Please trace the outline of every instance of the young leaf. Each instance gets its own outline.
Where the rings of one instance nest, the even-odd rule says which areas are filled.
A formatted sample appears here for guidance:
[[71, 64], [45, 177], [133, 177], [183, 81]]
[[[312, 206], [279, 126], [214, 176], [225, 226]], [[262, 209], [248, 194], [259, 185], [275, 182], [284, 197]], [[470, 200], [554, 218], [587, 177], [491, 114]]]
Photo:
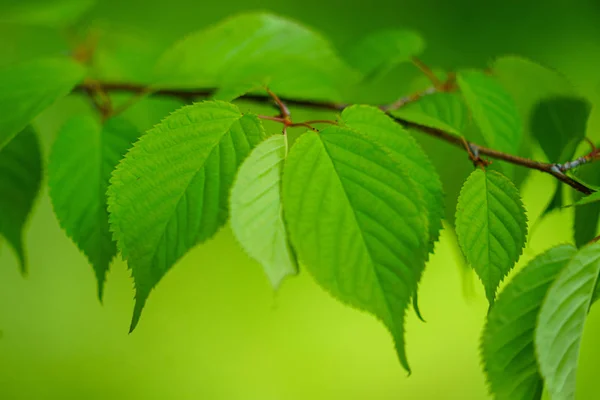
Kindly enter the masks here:
[[19, 132], [25, 128], [38, 114], [51, 105], [58, 99], [69, 93], [72, 89], [84, 76], [84, 68], [73, 61], [66, 59], [41, 59], [23, 64], [15, 65], [0, 70], [0, 108], [2, 112], [0, 116], [0, 150]]
[[297, 273], [298, 268], [296, 259], [289, 243], [287, 229], [284, 222], [281, 198], [281, 177], [285, 160], [287, 156], [287, 137], [283, 135], [277, 135], [271, 137], [257, 146], [241, 165], [231, 191], [231, 226], [234, 233], [239, 242], [249, 255], [261, 264], [273, 287], [277, 289], [284, 278]]
[[341, 116], [343, 123], [386, 149], [393, 160], [398, 163], [413, 181], [427, 207], [429, 218], [429, 236], [432, 250], [433, 244], [438, 238], [442, 224], [443, 210], [443, 191], [440, 179], [429, 159], [412, 136], [404, 129], [382, 111], [373, 106], [353, 106], [345, 109]]
[[587, 124], [591, 109], [589, 102], [585, 99], [572, 97], [559, 97], [544, 100], [537, 104], [533, 111], [531, 122], [531, 131], [540, 144], [550, 162], [555, 162], [562, 163], [571, 160], [575, 152], [577, 146], [585, 136]]
[[238, 167], [254, 146], [263, 140], [265, 135], [259, 119], [255, 116], [241, 114], [238, 108], [231, 104], [217, 101], [206, 101], [179, 109], [142, 137], [127, 154], [113, 173], [108, 191], [109, 221], [118, 247], [132, 271], [136, 287], [136, 302], [131, 327], [131, 331], [135, 328], [149, 293], [176, 261], [195, 245], [212, 237], [228, 218], [229, 191]]
[[260, 13], [250, 13], [237, 15], [206, 29], [188, 36], [174, 45], [161, 57], [156, 70], [157, 84], [163, 86], [169, 85], [197, 87], [236, 87], [241, 84], [266, 83], [277, 93], [281, 95], [307, 96], [312, 95], [319, 97], [330, 94], [332, 88], [347, 86], [349, 81], [356, 79], [355, 74], [339, 59], [330, 43], [319, 34], [293, 21], [270, 14]]
[[442, 130], [452, 133], [459, 136], [464, 136], [463, 131], [467, 123], [468, 116], [466, 107], [463, 101], [458, 95], [451, 93], [437, 93], [425, 96], [416, 102], [410, 103], [396, 110], [392, 111], [392, 115], [403, 120], [419, 124], [425, 126]]
[[[516, 155], [520, 148], [522, 136], [522, 124], [520, 116], [514, 101], [497, 80], [478, 71], [461, 71], [457, 77], [457, 81], [475, 122], [479, 128], [484, 139], [489, 146], [501, 151]], [[505, 163], [503, 169], [508, 176], [512, 176], [513, 166]]]
[[421, 36], [416, 32], [409, 30], [383, 30], [374, 32], [360, 40], [348, 51], [347, 58], [349, 63], [364, 74], [368, 80], [377, 76], [383, 76], [399, 64], [411, 61], [411, 58], [418, 55], [423, 51], [425, 44]]
[[18, 256], [22, 273], [26, 274], [27, 264], [24, 246], [23, 231], [25, 225], [39, 191], [42, 172], [42, 165], [40, 149], [37, 137], [32, 128], [28, 126], [0, 151], [0, 235], [4, 237]]
[[538, 370], [534, 345], [534, 332], [537, 322], [538, 314], [547, 291], [555, 278], [577, 251], [572, 245], [562, 245], [551, 249], [537, 257], [515, 276], [500, 294], [494, 306], [489, 312], [481, 343], [481, 355], [491, 392], [497, 400], [540, 400], [542, 394], [543, 382]]
[[525, 243], [527, 231], [527, 220], [522, 202], [517, 189], [508, 178], [495, 171], [485, 171], [477, 169], [469, 177], [462, 188], [458, 201], [456, 215], [456, 230], [459, 243], [467, 260], [475, 270], [484, 285], [487, 298], [490, 304], [494, 303], [497, 288], [499, 284], [512, 268], [520, 256]]
[[550, 288], [540, 311], [535, 338], [535, 342], [541, 374], [548, 392], [553, 400], [575, 399], [575, 385], [580, 343], [585, 322], [600, 272], [600, 244], [594, 243], [583, 248], [576, 254], [558, 276]]
[[283, 184], [283, 198], [284, 210], [292, 241], [300, 260], [323, 287], [343, 302], [370, 312], [383, 321], [393, 335], [401, 364], [410, 372], [405, 351], [404, 328], [405, 311], [416, 288], [417, 276], [426, 259], [428, 233], [426, 207], [414, 185], [401, 166], [392, 159], [385, 150], [351, 129], [334, 126], [322, 130], [320, 134], [310, 132], [301, 136], [291, 150], [284, 169]]
[[103, 127], [93, 116], [83, 115], [74, 117], [66, 123], [59, 133], [53, 146], [48, 167], [48, 181], [50, 198], [61, 226], [86, 256], [93, 267], [97, 280], [99, 300], [102, 300], [104, 281], [111, 261], [116, 254], [116, 246], [109, 231], [106, 193], [111, 173], [139, 135], [137, 129], [122, 118], [117, 117], [107, 120]]

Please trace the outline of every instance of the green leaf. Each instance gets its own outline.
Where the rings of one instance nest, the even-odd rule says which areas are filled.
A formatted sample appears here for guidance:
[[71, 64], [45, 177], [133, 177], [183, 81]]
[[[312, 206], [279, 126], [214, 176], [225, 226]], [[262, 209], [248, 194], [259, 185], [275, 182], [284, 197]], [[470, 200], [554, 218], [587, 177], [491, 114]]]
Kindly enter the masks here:
[[[536, 105], [545, 99], [564, 96], [569, 97], [577, 96], [573, 86], [566, 77], [554, 70], [521, 57], [508, 55], [495, 60], [492, 66], [493, 74], [514, 100], [521, 116], [521, 120], [525, 122], [523, 129], [523, 135], [518, 155], [525, 157], [531, 157], [534, 146], [531, 128], [531, 119]], [[515, 171], [514, 181], [518, 188], [532, 170], [527, 168], [517, 167]], [[545, 212], [546, 213], [555, 208], [551, 205]], [[558, 200], [558, 193], [555, 200]]]
[[540, 312], [535, 338], [535, 342], [541, 374], [548, 392], [553, 400], [575, 399], [575, 385], [580, 343], [585, 322], [600, 272], [600, 244], [595, 243], [581, 249], [571, 260], [566, 268], [562, 270], [549, 290]]
[[526, 238], [527, 230], [527, 219], [523, 205], [517, 189], [508, 178], [495, 171], [484, 171], [478, 168], [469, 177], [462, 188], [457, 205], [456, 218], [456, 230], [459, 243], [467, 260], [475, 270], [484, 285], [487, 298], [490, 304], [494, 303], [497, 288], [499, 284], [512, 268], [522, 253]]
[[107, 120], [103, 127], [90, 115], [75, 116], [68, 121], [60, 131], [53, 146], [48, 167], [48, 183], [53, 207], [61, 226], [86, 256], [93, 267], [97, 280], [99, 300], [102, 300], [104, 281], [111, 261], [118, 251], [109, 230], [106, 194], [111, 173], [139, 135], [137, 129], [125, 120], [118, 117]]
[[[457, 77], [457, 82], [474, 119], [487, 145], [497, 150], [512, 154], [517, 154], [520, 148], [522, 137], [522, 122], [517, 108], [513, 99], [497, 80], [479, 71], [461, 71]], [[514, 166], [507, 164], [503, 164], [502, 167], [507, 176], [513, 176]]]
[[579, 200], [572, 204], [572, 206], [581, 206], [583, 205], [595, 203], [600, 201], [600, 192], [596, 191], [589, 195], [583, 197]]
[[417, 276], [425, 261], [428, 244], [427, 210], [414, 185], [402, 167], [387, 152], [367, 138], [348, 128], [331, 126], [318, 133], [310, 132], [301, 136], [291, 150], [284, 168], [283, 185], [283, 205], [292, 241], [300, 260], [323, 287], [343, 302], [374, 314], [388, 327], [394, 339], [398, 356], [405, 369], [410, 372], [405, 351], [404, 329], [405, 311], [416, 288]]
[[342, 122], [347, 126], [357, 131], [370, 140], [385, 148], [394, 162], [398, 163], [413, 181], [417, 190], [427, 206], [429, 221], [430, 250], [433, 250], [433, 243], [438, 239], [442, 223], [444, 202], [442, 185], [433, 165], [416, 141], [406, 130], [383, 112], [375, 107], [369, 106], [353, 106], [345, 109], [341, 116]]
[[600, 203], [596, 202], [597, 194], [600, 188], [596, 187], [600, 184], [600, 166], [596, 162], [583, 165], [577, 169], [575, 179], [596, 190], [592, 195], [585, 196], [580, 192], [571, 189], [572, 198], [575, 203], [573, 229], [574, 239], [576, 246], [581, 247], [588, 243], [597, 236], [598, 224], [600, 216]]
[[242, 115], [237, 107], [231, 104], [215, 101], [207, 101], [182, 108], [170, 115], [154, 128], [143, 135], [113, 172], [108, 194], [109, 221], [118, 247], [132, 271], [136, 287], [136, 301], [131, 329], [135, 328], [149, 293], [176, 261], [194, 246], [212, 237], [226, 221], [228, 216], [229, 191], [238, 167], [254, 146], [264, 139], [265, 134], [259, 119], [252, 115]]
[[350, 82], [356, 79], [355, 73], [341, 61], [329, 42], [319, 34], [291, 20], [265, 13], [248, 13], [231, 17], [216, 25], [190, 35], [178, 42], [165, 53], [159, 62], [156, 71], [156, 83], [160, 86], [219, 87], [237, 86], [241, 84], [268, 84], [278, 95], [324, 98], [332, 97], [332, 88], [339, 97], [337, 88], [347, 87]]
[[481, 343], [481, 354], [490, 389], [496, 400], [540, 400], [543, 389], [543, 382], [538, 370], [534, 345], [534, 338], [538, 315], [547, 291], [556, 277], [577, 251], [572, 245], [562, 245], [551, 249], [537, 257], [515, 276], [500, 294], [494, 306], [489, 312]]
[[42, 172], [42, 163], [40, 149], [36, 134], [30, 126], [20, 133], [5, 147], [0, 152], [0, 235], [4, 237], [18, 256], [22, 273], [25, 274], [27, 270], [27, 264], [23, 234], [24, 228], [40, 188]]
[[281, 196], [281, 179], [284, 165], [287, 154], [287, 137], [283, 135], [277, 135], [271, 137], [257, 146], [242, 164], [239, 170], [231, 191], [231, 226], [234, 233], [239, 242], [249, 255], [261, 264], [273, 287], [277, 289], [284, 278], [297, 273], [298, 268], [296, 259], [289, 242], [287, 229], [284, 223]]
[[591, 109], [589, 102], [585, 99], [572, 97], [560, 97], [543, 100], [534, 108], [531, 123], [531, 131], [540, 144], [550, 162], [561, 163], [571, 160], [578, 145], [585, 136], [587, 124]]
[[75, 22], [96, 3], [96, 0], [63, 0], [43, 1], [29, 0], [25, 1], [13, 0], [2, 6], [0, 10], [0, 22], [5, 22], [30, 25], [44, 26], [54, 28], [69, 26]]
[[364, 74], [367, 79], [371, 79], [378, 76], [383, 76], [399, 64], [411, 61], [412, 57], [419, 55], [424, 50], [425, 44], [421, 36], [416, 32], [409, 30], [382, 30], [371, 33], [357, 42], [347, 53], [347, 59], [349, 63]]
[[68, 94], [72, 89], [84, 76], [84, 68], [73, 61], [66, 59], [41, 59], [23, 64], [15, 65], [0, 70], [0, 108], [2, 112], [0, 116], [0, 149], [8, 143], [13, 137], [27, 126], [34, 118], [58, 99]]
[[460, 136], [464, 136], [463, 132], [468, 120], [468, 115], [466, 107], [462, 99], [458, 95], [451, 93], [437, 93], [425, 96], [418, 101], [410, 103], [392, 112], [392, 115], [402, 120], [433, 128], [442, 130]]

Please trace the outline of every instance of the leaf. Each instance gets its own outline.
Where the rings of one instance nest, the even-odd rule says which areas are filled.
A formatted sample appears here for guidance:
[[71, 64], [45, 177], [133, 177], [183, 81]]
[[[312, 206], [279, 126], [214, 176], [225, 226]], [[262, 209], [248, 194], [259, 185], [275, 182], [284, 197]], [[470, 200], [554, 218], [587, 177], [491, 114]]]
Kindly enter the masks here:
[[14, 136], [22, 130], [40, 113], [60, 98], [68, 94], [72, 89], [84, 76], [84, 67], [68, 59], [41, 59], [23, 64], [15, 65], [0, 70], [0, 108], [2, 112], [0, 116], [0, 149], [6, 145]]
[[374, 32], [361, 39], [353, 46], [349, 50], [347, 54], [347, 59], [349, 63], [364, 74], [367, 79], [371, 79], [383, 76], [399, 64], [411, 61], [412, 57], [419, 55], [424, 50], [425, 44], [421, 36], [416, 32], [409, 30], [396, 30], [382, 30]]
[[289, 243], [287, 229], [284, 222], [281, 198], [281, 177], [287, 153], [287, 137], [283, 135], [277, 135], [271, 137], [257, 146], [241, 165], [231, 191], [231, 226], [234, 234], [239, 242], [249, 255], [261, 264], [274, 289], [278, 288], [285, 277], [296, 274], [298, 270], [297, 261]]
[[[525, 122], [523, 129], [523, 134], [520, 148], [517, 154], [524, 157], [531, 157], [534, 146], [531, 128], [531, 119], [536, 105], [545, 99], [564, 96], [569, 97], [577, 96], [573, 86], [565, 76], [552, 69], [521, 57], [509, 55], [498, 58], [494, 61], [492, 66], [493, 74], [514, 100], [521, 116], [521, 120]], [[514, 181], [518, 188], [532, 170], [527, 168], [517, 167], [515, 171]], [[554, 209], [551, 205], [544, 213], [550, 212]], [[557, 194], [555, 200], [559, 199]]]
[[442, 130], [460, 136], [464, 136], [463, 132], [467, 122], [468, 116], [466, 107], [463, 101], [458, 95], [451, 93], [437, 93], [425, 96], [418, 101], [410, 103], [392, 112], [393, 116], [405, 121], [416, 123], [420, 125]]
[[[434, 244], [439, 238], [444, 210], [444, 195], [440, 179], [432, 163], [413, 137], [397, 123], [382, 111], [373, 106], [354, 106], [344, 109], [341, 118], [345, 125], [357, 131], [367, 138], [385, 148], [390, 158], [399, 165], [407, 173], [419, 195], [424, 201], [427, 209], [429, 232], [429, 253], [433, 252]], [[413, 306], [418, 317], [423, 320], [417, 301], [417, 290], [413, 296]], [[417, 272], [417, 283], [421, 279], [423, 268]]]
[[538, 370], [534, 345], [534, 338], [538, 315], [547, 291], [556, 277], [577, 251], [572, 245], [562, 245], [553, 248], [537, 257], [515, 276], [500, 294], [494, 306], [489, 312], [481, 343], [481, 355], [491, 392], [496, 399], [519, 400], [541, 399], [543, 388], [543, 382]]
[[212, 237], [226, 221], [228, 216], [229, 191], [238, 167], [253, 147], [265, 138], [262, 125], [256, 116], [241, 114], [238, 108], [231, 104], [215, 101], [207, 101], [182, 108], [172, 114], [140, 138], [113, 172], [108, 193], [109, 222], [118, 247], [132, 271], [136, 287], [136, 302], [131, 327], [131, 331], [135, 328], [149, 293], [176, 261], [194, 246]]
[[580, 343], [585, 322], [600, 272], [600, 244], [595, 243], [582, 248], [571, 260], [566, 268], [562, 270], [550, 288], [540, 311], [536, 333], [535, 342], [541, 374], [544, 379], [546, 388], [553, 400], [575, 399], [575, 385]]
[[412, 180], [419, 194], [423, 199], [427, 207], [429, 219], [429, 236], [432, 250], [433, 244], [439, 237], [443, 214], [443, 191], [440, 179], [429, 159], [412, 136], [397, 123], [383, 112], [375, 107], [369, 106], [353, 106], [345, 109], [342, 114], [341, 119], [345, 125], [357, 131], [370, 140], [385, 148], [393, 161], [399, 164]]
[[319, 34], [293, 21], [274, 15], [263, 13], [247, 13], [231, 17], [218, 24], [190, 35], [175, 44], [161, 57], [156, 70], [156, 82], [158, 86], [219, 87], [259, 84], [268, 84], [272, 90], [280, 95], [325, 98], [332, 95], [332, 88], [341, 90], [356, 78], [355, 73], [338, 57], [331, 44]]
[[572, 159], [577, 146], [585, 136], [587, 124], [591, 109], [589, 102], [581, 98], [574, 98], [563, 97], [544, 100], [537, 105], [533, 112], [531, 123], [531, 129], [535, 138], [537, 139], [550, 162], [555, 162], [563, 163]]
[[71, 118], [60, 131], [53, 146], [48, 167], [48, 183], [53, 207], [61, 226], [84, 254], [92, 265], [96, 276], [98, 287], [98, 298], [102, 300], [104, 282], [111, 261], [118, 251], [109, 230], [106, 194], [111, 173], [139, 135], [137, 129], [125, 120], [118, 117], [110, 119], [102, 126], [91, 115], [82, 115]]
[[527, 231], [527, 219], [523, 205], [517, 189], [508, 178], [495, 171], [485, 171], [477, 169], [469, 177], [462, 188], [458, 201], [456, 215], [456, 231], [459, 243], [467, 260], [475, 270], [484, 285], [486, 294], [490, 305], [494, 303], [496, 291], [499, 284], [512, 268], [520, 256], [524, 247]]
[[39, 191], [42, 177], [42, 165], [40, 148], [37, 137], [32, 128], [29, 126], [20, 133], [5, 147], [0, 152], [0, 233], [14, 250], [19, 259], [21, 270], [24, 275], [27, 271], [27, 262], [24, 245], [23, 231], [32, 208]]
[[597, 162], [596, 163], [584, 164], [576, 170], [576, 174], [575, 179], [596, 190], [596, 192], [588, 196], [585, 196], [580, 192], [571, 189], [572, 198], [575, 203], [573, 226], [573, 235], [576, 246], [581, 247], [588, 243], [597, 236], [598, 224], [600, 216], [600, 203], [595, 201], [599, 188], [596, 186], [600, 184], [600, 167]]
[[596, 191], [589, 195], [583, 197], [579, 200], [572, 204], [572, 206], [580, 206], [588, 204], [592, 204], [600, 201], [600, 192]]
[[[474, 119], [487, 145], [497, 150], [512, 154], [517, 154], [520, 148], [522, 137], [522, 122], [516, 106], [512, 98], [497, 80], [478, 71], [461, 71], [457, 76], [457, 82]], [[512, 176], [514, 167], [508, 163], [501, 166], [508, 176]]]
[[37, 1], [33, 0], [21, 1], [17, 0], [8, 5], [4, 5], [0, 12], [0, 21], [20, 24], [46, 26], [47, 27], [56, 28], [69, 26], [75, 22], [97, 2], [94, 0], [69, 0]]
[[348, 128], [333, 126], [322, 130], [320, 134], [309, 132], [300, 137], [292, 148], [284, 168], [283, 183], [283, 201], [285, 215], [293, 245], [301, 262], [324, 288], [343, 302], [374, 314], [388, 327], [394, 339], [398, 356], [403, 367], [410, 372], [405, 351], [404, 328], [405, 311], [416, 288], [417, 274], [422, 269], [426, 258], [428, 233], [426, 208], [411, 180], [401, 166], [394, 162], [387, 152], [367, 138]]

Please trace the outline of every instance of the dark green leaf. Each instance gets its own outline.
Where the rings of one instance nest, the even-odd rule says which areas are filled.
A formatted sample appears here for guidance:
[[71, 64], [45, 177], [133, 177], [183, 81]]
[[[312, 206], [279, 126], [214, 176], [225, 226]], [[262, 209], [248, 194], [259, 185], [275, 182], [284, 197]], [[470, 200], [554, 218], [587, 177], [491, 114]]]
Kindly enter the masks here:
[[7, 241], [14, 250], [19, 259], [22, 272], [26, 274], [27, 264], [23, 234], [24, 228], [40, 188], [42, 172], [42, 165], [40, 149], [36, 134], [30, 126], [20, 133], [5, 147], [0, 152], [0, 233]]
[[110, 262], [116, 254], [117, 250], [109, 230], [106, 194], [111, 174], [116, 166], [139, 135], [138, 130], [126, 121], [118, 117], [108, 120], [103, 127], [91, 116], [76, 116], [67, 122], [59, 133], [53, 146], [48, 167], [48, 182], [52, 203], [61, 226], [73, 240], [86, 256], [93, 267], [97, 279], [99, 300], [102, 300], [103, 286]]
[[15, 65], [0, 70], [0, 107], [2, 111], [0, 115], [0, 150], [19, 132], [25, 128], [38, 114], [51, 105], [58, 99], [68, 94], [77, 83], [83, 78], [85, 70], [82, 66], [68, 59], [42, 59], [23, 64]]

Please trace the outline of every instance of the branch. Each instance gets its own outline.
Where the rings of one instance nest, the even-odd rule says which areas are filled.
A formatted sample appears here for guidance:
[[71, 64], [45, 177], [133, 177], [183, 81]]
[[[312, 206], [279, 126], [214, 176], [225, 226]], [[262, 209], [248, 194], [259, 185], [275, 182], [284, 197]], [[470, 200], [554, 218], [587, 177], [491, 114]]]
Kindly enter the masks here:
[[[547, 173], [576, 190], [587, 195], [592, 194], [594, 190], [571, 178], [564, 173], [565, 166], [574, 163], [558, 164], [541, 162], [505, 153], [470, 142], [465, 142], [464, 138], [439, 129], [429, 127], [392, 116], [400, 124], [441, 140], [460, 148], [465, 151], [487, 156], [498, 160]], [[114, 92], [138, 94], [147, 94], [151, 96], [167, 96], [180, 98], [188, 100], [198, 97], [207, 97], [216, 91], [212, 88], [194, 89], [175, 89], [171, 88], [151, 89], [142, 84], [114, 82], [94, 82], [91, 86], [89, 82], [84, 82], [73, 90], [85, 93], [95, 90], [94, 85], [100, 85], [105, 93]], [[286, 98], [281, 98], [280, 102], [285, 105], [329, 111], [341, 111], [347, 106], [346, 104], [322, 101]], [[258, 103], [273, 104], [273, 97], [266, 95], [247, 94], [240, 98]], [[381, 108], [387, 108], [384, 104]]]

